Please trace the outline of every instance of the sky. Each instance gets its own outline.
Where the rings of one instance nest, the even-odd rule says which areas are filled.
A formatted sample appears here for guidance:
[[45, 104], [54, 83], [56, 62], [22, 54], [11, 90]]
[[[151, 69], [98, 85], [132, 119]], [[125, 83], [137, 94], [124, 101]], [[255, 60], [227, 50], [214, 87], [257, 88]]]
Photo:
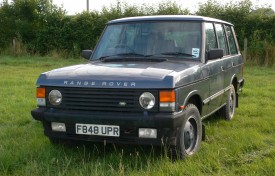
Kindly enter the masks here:
[[[87, 0], [53, 0], [54, 1], [52, 2], [58, 6], [62, 6], [66, 10], [68, 15], [72, 15], [77, 13], [81, 13], [82, 11], [86, 10], [86, 6]], [[192, 11], [190, 12], [195, 12], [198, 8], [198, 4], [207, 2], [207, 0], [172, 0], [172, 2], [176, 2], [178, 4], [183, 8], [187, 8]], [[109, 7], [112, 4], [116, 4], [117, 0], [89, 0], [89, 4], [90, 10], [95, 10], [99, 11], [101, 10], [103, 6]], [[148, 5], [158, 4], [162, 2], [165, 2], [165, 0], [121, 0], [121, 2], [126, 2], [130, 5], [134, 5], [133, 4], [137, 5], [150, 4]], [[269, 4], [274, 11], [275, 9], [275, 0], [251, 0], [255, 6], [259, 6]], [[236, 2], [239, 0], [217, 0], [217, 2], [225, 3]]]

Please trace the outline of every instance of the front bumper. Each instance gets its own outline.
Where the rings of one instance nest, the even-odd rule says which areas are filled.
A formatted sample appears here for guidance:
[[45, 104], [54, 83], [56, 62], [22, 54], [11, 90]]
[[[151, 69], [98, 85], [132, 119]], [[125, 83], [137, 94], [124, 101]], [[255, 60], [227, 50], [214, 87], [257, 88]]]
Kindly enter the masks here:
[[[98, 142], [121, 143], [128, 144], [130, 143], [135, 144], [140, 144], [159, 145], [167, 142], [170, 146], [175, 144], [177, 129], [181, 126], [183, 117], [184, 117], [184, 112], [170, 113], [159, 113], [141, 112], [137, 113], [129, 112], [90, 112], [80, 111], [62, 110], [58, 110], [42, 108], [38, 108], [31, 111], [33, 118], [43, 122], [45, 135], [51, 138], [55, 138], [77, 140], [89, 141]], [[120, 126], [120, 137], [106, 137], [100, 136], [80, 135], [75, 133], [75, 123], [91, 124], [106, 125], [116, 125]], [[152, 128], [157, 129], [157, 139], [138, 138], [138, 128]], [[51, 122], [58, 122], [65, 123], [66, 127], [66, 132], [55, 132], [51, 130]]]

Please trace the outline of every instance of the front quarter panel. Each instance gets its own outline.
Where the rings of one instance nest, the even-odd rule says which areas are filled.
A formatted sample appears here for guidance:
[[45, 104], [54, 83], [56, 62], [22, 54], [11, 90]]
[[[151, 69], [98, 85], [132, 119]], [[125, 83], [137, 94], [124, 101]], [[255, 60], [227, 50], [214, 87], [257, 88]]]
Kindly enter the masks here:
[[[178, 85], [176, 89], [177, 93], [177, 101], [179, 106], [186, 106], [190, 98], [195, 95], [198, 95], [202, 100], [208, 97], [209, 93], [209, 81], [208, 76], [209, 72], [204, 68], [204, 64], [200, 64], [200, 65], [188, 71], [186, 75], [186, 72], [183, 72], [176, 82], [176, 85]], [[202, 108], [202, 115], [206, 113], [206, 109]]]

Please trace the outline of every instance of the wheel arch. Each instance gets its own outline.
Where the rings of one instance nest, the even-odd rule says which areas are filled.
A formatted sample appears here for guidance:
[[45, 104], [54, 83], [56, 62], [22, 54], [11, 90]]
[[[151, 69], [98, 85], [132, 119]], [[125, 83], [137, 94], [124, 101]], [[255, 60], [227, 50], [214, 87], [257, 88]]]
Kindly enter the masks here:
[[234, 84], [233, 85], [235, 89], [237, 95], [238, 87], [238, 80], [236, 74], [234, 74], [231, 79], [230, 84]]
[[198, 109], [201, 115], [202, 111], [202, 105], [203, 105], [201, 97], [199, 93], [199, 91], [195, 90], [191, 92], [186, 96], [183, 106], [184, 105], [185, 108], [188, 104], [189, 103], [191, 103], [195, 105]]
[[231, 79], [230, 85], [231, 84], [234, 86], [236, 98], [236, 107], [240, 106], [239, 105], [238, 94], [238, 83], [239, 85], [238, 81], [237, 76], [234, 74]]

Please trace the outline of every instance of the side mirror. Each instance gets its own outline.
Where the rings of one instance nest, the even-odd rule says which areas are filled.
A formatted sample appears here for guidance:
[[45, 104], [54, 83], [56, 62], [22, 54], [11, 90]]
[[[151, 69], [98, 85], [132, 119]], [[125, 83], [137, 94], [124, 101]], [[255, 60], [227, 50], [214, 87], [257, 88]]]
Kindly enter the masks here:
[[211, 60], [221, 58], [224, 56], [223, 51], [223, 49], [210, 49], [212, 50], [208, 51], [208, 60]]
[[82, 54], [81, 54], [83, 58], [87, 59], [88, 60], [89, 60], [93, 52], [92, 50], [82, 50]]

